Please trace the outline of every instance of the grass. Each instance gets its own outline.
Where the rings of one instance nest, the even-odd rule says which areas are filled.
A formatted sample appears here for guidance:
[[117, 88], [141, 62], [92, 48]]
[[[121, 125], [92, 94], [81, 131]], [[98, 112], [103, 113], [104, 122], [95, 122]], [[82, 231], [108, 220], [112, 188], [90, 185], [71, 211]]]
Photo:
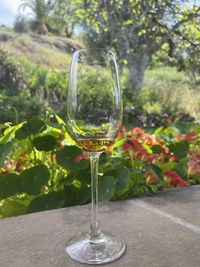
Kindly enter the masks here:
[[144, 88], [141, 94], [144, 104], [144, 109], [149, 112], [153, 112], [160, 113], [167, 111], [172, 114], [179, 113], [186, 113], [191, 115], [198, 119], [200, 114], [199, 115], [200, 107], [200, 85], [192, 83], [189, 76], [187, 72], [177, 72], [176, 68], [165, 66], [160, 67], [152, 69], [148, 69], [145, 74]]
[[[130, 129], [132, 125], [136, 126], [141, 125], [140, 120], [145, 121], [144, 123], [148, 127], [156, 123], [157, 126], [160, 117], [160, 123], [163, 123], [167, 117], [180, 118], [185, 118], [185, 122], [191, 119], [190, 116], [194, 118], [195, 120], [200, 122], [200, 83], [194, 84], [191, 80], [189, 74], [186, 72], [179, 72], [176, 68], [165, 66], [161, 64], [157, 67], [146, 69], [143, 87], [140, 93], [134, 93], [127, 85], [127, 77], [128, 73], [127, 70], [124, 71], [121, 80], [123, 90], [124, 102], [124, 109], [127, 113], [125, 122]], [[146, 121], [150, 121], [147, 124]], [[153, 124], [150, 122], [153, 121]]]
[[44, 44], [36, 42], [31, 39], [29, 35], [25, 34], [20, 34], [15, 38], [11, 40], [4, 42], [0, 42], [0, 48], [2, 48], [7, 51], [12, 55], [18, 58], [19, 59], [24, 57], [30, 60], [36, 64], [46, 66], [50, 68], [54, 68], [63, 69], [61, 70], [68, 68], [71, 60], [71, 55], [67, 53], [62, 52], [54, 48], [52, 43], [52, 48], [48, 47]]
[[155, 78], [157, 80], [165, 81], [173, 83], [190, 83], [190, 77], [184, 72], [176, 71], [178, 70], [174, 67], [167, 66], [161, 65], [160, 67], [156, 67], [153, 69], [147, 69], [145, 75], [145, 85], [151, 84], [155, 82]]

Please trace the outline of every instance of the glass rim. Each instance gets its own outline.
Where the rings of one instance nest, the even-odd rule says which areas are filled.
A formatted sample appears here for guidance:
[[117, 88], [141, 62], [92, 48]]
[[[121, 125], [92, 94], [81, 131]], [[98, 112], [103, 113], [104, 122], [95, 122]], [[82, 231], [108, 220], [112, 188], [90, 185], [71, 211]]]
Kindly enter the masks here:
[[[73, 54], [73, 58], [77, 56], [78, 55], [79, 55], [83, 52], [85, 52], [86, 56], [88, 53], [88, 55], [92, 54], [90, 55], [95, 55], [95, 51], [104, 52], [109, 55], [109, 54], [113, 57], [112, 60], [116, 61], [114, 52], [112, 50], [104, 48], [95, 48], [89, 49], [83, 48], [81, 49], [77, 49]], [[107, 60], [104, 56], [103, 58], [103, 53], [102, 55], [101, 62], [109, 62], [111, 61], [111, 57], [110, 60], [108, 57]]]

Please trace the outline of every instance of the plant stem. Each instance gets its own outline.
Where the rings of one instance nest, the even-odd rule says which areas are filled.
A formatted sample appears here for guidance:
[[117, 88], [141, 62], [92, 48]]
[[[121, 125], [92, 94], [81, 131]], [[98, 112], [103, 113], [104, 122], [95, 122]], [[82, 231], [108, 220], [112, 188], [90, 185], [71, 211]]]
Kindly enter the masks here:
[[34, 164], [36, 167], [37, 163], [37, 160], [36, 151], [33, 145], [34, 160]]
[[132, 151], [128, 154], [130, 154], [131, 161], [133, 169], [134, 169], [134, 164], [133, 155]]
[[92, 207], [91, 221], [90, 232], [90, 241], [93, 242], [98, 239], [101, 234], [101, 231], [99, 227], [98, 216], [98, 167], [99, 157], [100, 153], [90, 153], [91, 174], [91, 189]]
[[30, 137], [29, 139], [31, 143], [34, 156], [34, 166], [38, 165], [37, 164], [37, 160], [36, 151], [34, 147], [32, 138]]

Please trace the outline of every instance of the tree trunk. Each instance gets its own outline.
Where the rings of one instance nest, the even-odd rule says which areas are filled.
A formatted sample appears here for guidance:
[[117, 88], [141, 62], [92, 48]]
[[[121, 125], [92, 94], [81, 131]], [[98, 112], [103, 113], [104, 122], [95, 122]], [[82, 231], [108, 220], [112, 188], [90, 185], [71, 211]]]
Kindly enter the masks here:
[[48, 33], [48, 30], [46, 25], [44, 21], [41, 21], [39, 24], [38, 30], [38, 34], [45, 35]]
[[127, 59], [128, 64], [129, 78], [128, 82], [130, 87], [135, 91], [139, 92], [142, 88], [144, 80], [144, 74], [150, 60], [150, 58], [148, 55], [144, 54], [140, 56], [141, 57], [134, 55], [129, 55], [129, 57]]
[[65, 34], [67, 38], [71, 38], [72, 34], [73, 34], [73, 30], [69, 31], [66, 27], [65, 32]]
[[71, 38], [74, 31], [74, 26], [71, 26], [71, 28], [68, 26], [66, 26], [65, 29], [65, 33], [67, 38]]

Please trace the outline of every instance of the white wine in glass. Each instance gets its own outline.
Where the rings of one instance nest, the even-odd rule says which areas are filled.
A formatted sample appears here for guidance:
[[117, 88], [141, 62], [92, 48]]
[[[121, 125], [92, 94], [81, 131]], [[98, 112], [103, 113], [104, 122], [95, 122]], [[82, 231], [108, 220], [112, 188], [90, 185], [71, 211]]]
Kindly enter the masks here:
[[112, 145], [122, 123], [122, 102], [117, 65], [113, 52], [100, 49], [86, 50], [82, 49], [75, 52], [73, 56], [70, 69], [68, 94], [67, 99], [67, 113], [66, 124], [70, 135], [82, 149], [89, 154], [91, 166], [91, 188], [92, 210], [90, 230], [76, 235], [69, 240], [66, 245], [66, 251], [71, 258], [79, 262], [90, 264], [101, 264], [110, 262], [120, 257], [125, 250], [125, 243], [120, 237], [112, 233], [102, 232], [99, 226], [98, 217], [98, 163], [100, 154], [105, 151], [108, 146]]

